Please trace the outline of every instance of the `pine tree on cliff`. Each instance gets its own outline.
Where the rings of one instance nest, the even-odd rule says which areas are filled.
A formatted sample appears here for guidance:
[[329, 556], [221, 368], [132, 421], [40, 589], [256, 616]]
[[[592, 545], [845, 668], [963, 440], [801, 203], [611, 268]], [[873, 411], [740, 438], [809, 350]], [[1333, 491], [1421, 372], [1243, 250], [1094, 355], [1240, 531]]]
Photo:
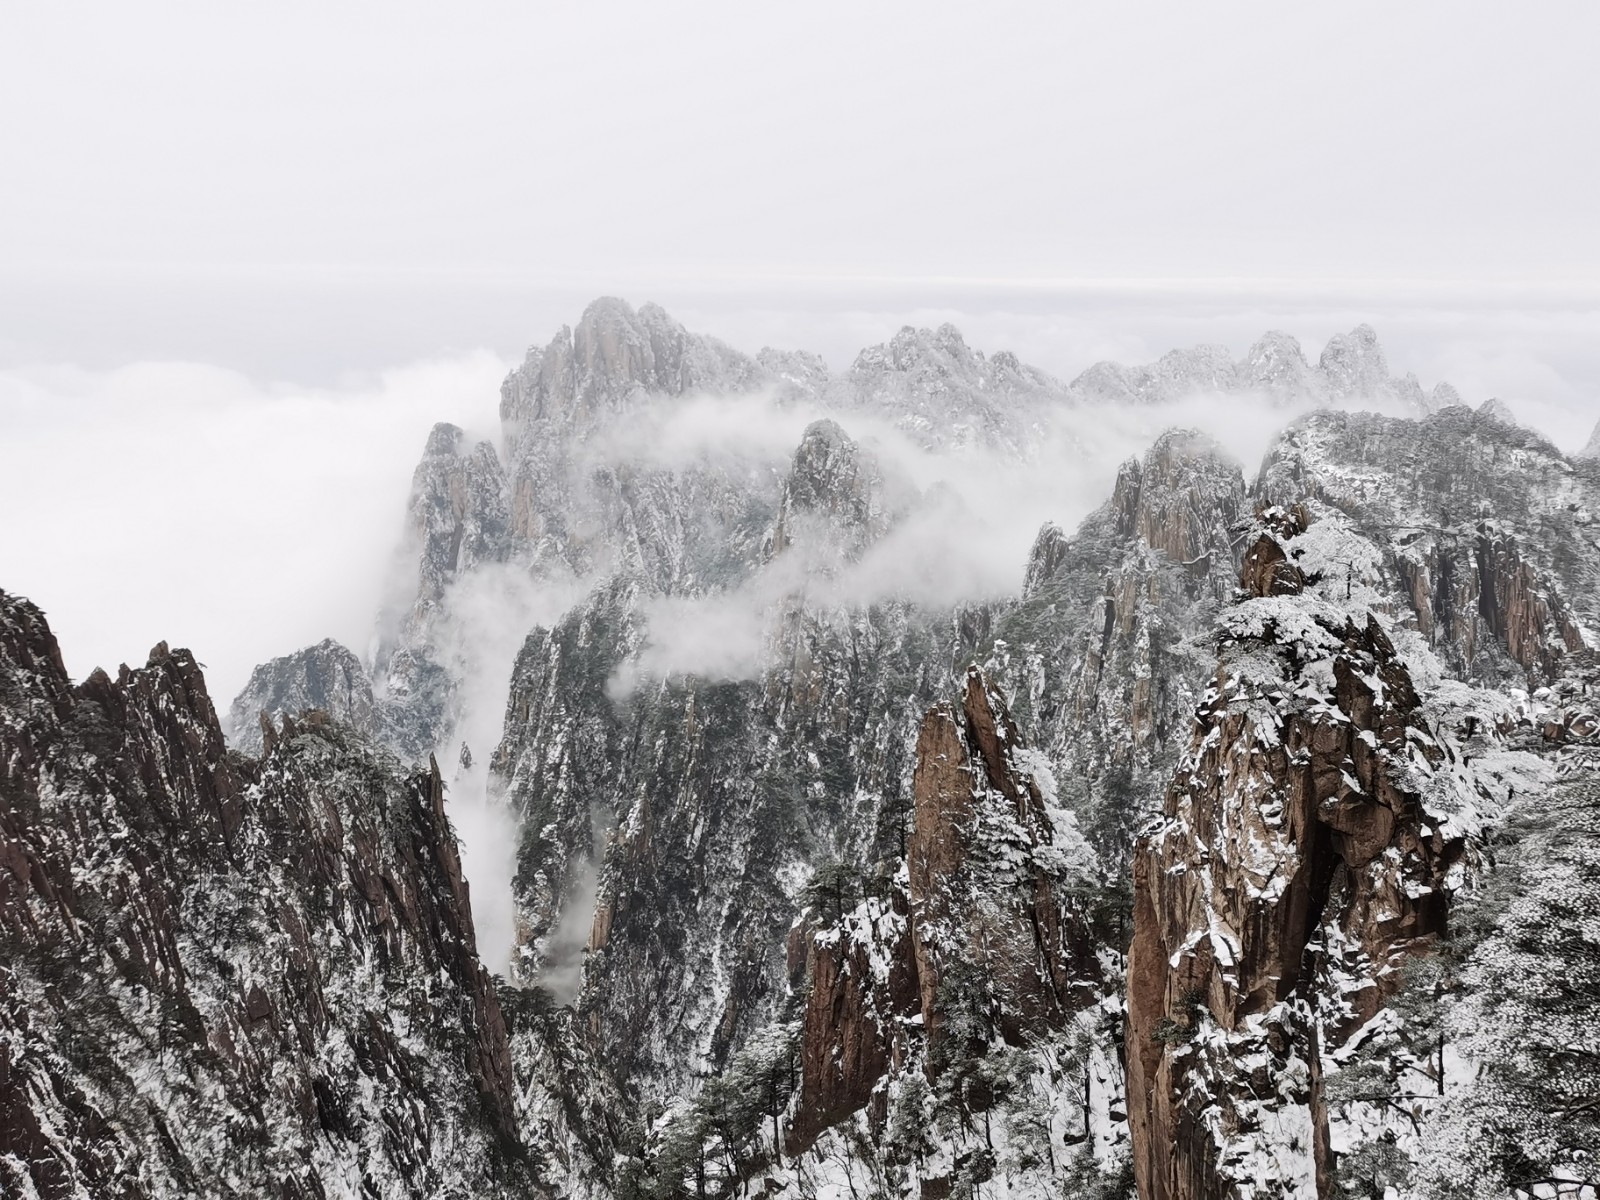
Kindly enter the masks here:
[[826, 924], [837, 925], [846, 913], [854, 909], [861, 896], [861, 876], [859, 870], [842, 861], [835, 860], [819, 867], [809, 883], [806, 896], [807, 903], [816, 910]]
[[1462, 965], [1462, 993], [1445, 1019], [1474, 1073], [1458, 1095], [1450, 1093], [1422, 1132], [1429, 1151], [1419, 1170], [1425, 1190], [1448, 1198], [1579, 1193], [1578, 1183], [1600, 1189], [1600, 779], [1591, 770], [1575, 773], [1509, 823], [1500, 868], [1486, 883], [1474, 914], [1486, 928]]

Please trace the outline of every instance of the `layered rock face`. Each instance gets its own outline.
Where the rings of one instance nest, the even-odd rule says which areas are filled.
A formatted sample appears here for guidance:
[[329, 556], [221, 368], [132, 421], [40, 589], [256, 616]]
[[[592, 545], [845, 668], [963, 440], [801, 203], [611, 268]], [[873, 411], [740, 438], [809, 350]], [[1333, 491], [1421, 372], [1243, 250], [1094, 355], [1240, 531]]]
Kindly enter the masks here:
[[1071, 538], [1047, 527], [1035, 544], [1021, 601], [998, 614], [989, 665], [1013, 694], [1021, 726], [1056, 765], [1072, 806], [1085, 816], [1087, 834], [1111, 864], [1124, 861], [1133, 828], [1149, 813], [1185, 742], [1190, 715], [1213, 668], [1209, 652], [1195, 641], [1213, 623], [1236, 578], [1243, 535], [1235, 528], [1247, 509], [1246, 484], [1239, 467], [1216, 444], [1193, 432], [1173, 431], [1161, 436], [1142, 460], [1123, 464], [1110, 502], [1087, 518]]
[[971, 348], [953, 326], [946, 324], [935, 330], [902, 328], [889, 342], [862, 350], [842, 380], [832, 381], [821, 394], [830, 405], [847, 411], [864, 410], [887, 415], [899, 429], [927, 446], [992, 445], [1018, 452], [1048, 423], [1050, 407], [1072, 401], [1070, 389], [1043, 371], [1021, 363], [1013, 353], [1003, 351], [990, 357]]
[[[1083, 916], [1066, 910], [1057, 888], [1068, 871], [1088, 872], [1089, 856], [1073, 820], [1058, 807], [1052, 821], [1040, 783], [1023, 763], [1031, 761], [1005, 703], [977, 669], [969, 671], [961, 708], [937, 707], [924, 720], [917, 742], [913, 829], [907, 853], [912, 942], [915, 949], [925, 1025], [932, 1039], [939, 1035], [942, 966], [947, 957], [963, 958], [986, 973], [995, 992], [994, 1016], [1005, 1039], [1020, 1044], [1029, 1029], [1047, 1028], [1092, 996], [1100, 980]], [[1017, 890], [1008, 898], [998, 875]]]
[[[556, 583], [566, 590], [528, 621], [549, 622], [602, 578], [621, 572], [637, 578], [653, 593], [699, 596], [737, 585], [758, 567], [781, 501], [782, 463], [750, 464], [679, 452], [662, 433], [679, 405], [771, 395], [782, 405], [887, 422], [911, 441], [935, 450], [974, 445], [1024, 456], [1063, 410], [1084, 403], [1182, 399], [1196, 392], [1269, 393], [1290, 402], [1323, 404], [1400, 398], [1420, 411], [1426, 407], [1414, 380], [1392, 381], [1370, 328], [1335, 340], [1314, 370], [1288, 335], [1270, 334], [1230, 371], [1214, 347], [1173, 353], [1157, 368], [1096, 367], [1069, 387], [1004, 352], [989, 356], [971, 349], [955, 329], [902, 330], [886, 343], [863, 350], [847, 372], [834, 376], [815, 356], [767, 350], [752, 358], [684, 328], [658, 307], [605, 299], [590, 305], [577, 325], [532, 351], [501, 388], [501, 444], [468, 446], [459, 428], [437, 427], [415, 477], [406, 568], [382, 627], [371, 675], [396, 729], [388, 737], [410, 754], [446, 747], [462, 720], [459, 682], [478, 668], [465, 665], [448, 632], [471, 618], [456, 592], [483, 568], [506, 562], [545, 593]], [[1092, 385], [1097, 373], [1128, 374], [1134, 382], [1106, 389]]]
[[[242, 755], [225, 749], [193, 658], [159, 647], [146, 668], [71, 686], [37, 611], [0, 598], [0, 1180], [23, 1195], [530, 1195], [590, 1197], [1128, 1195], [1131, 1170], [1144, 1197], [1320, 1195], [1357, 1159], [1367, 1191], [1388, 1186], [1451, 1099], [1417, 1101], [1415, 1079], [1456, 1087], [1458, 1064], [1405, 1007], [1408, 971], [1447, 941], [1502, 810], [1537, 810], [1544, 776], [1521, 747], [1549, 744], [1592, 773], [1593, 687], [1575, 678], [1600, 630], [1599, 477], [1486, 406], [1476, 413], [1391, 372], [1368, 327], [1334, 339], [1314, 366], [1287, 334], [1268, 334], [1238, 362], [1218, 347], [1178, 351], [1147, 367], [1096, 366], [1068, 386], [1004, 353], [980, 354], [952, 328], [902, 331], [836, 376], [816, 356], [767, 350], [752, 358], [685, 330], [658, 308], [606, 300], [529, 357], [504, 384], [497, 444], [437, 426], [415, 475], [402, 570], [368, 665], [330, 641], [263, 666], [232, 710]], [[976, 465], [1050, 454], [1063, 409], [1248, 393], [1306, 407], [1373, 399], [1432, 416], [1410, 420], [1317, 411], [1277, 438], [1254, 484], [1207, 438], [1173, 430], [1121, 470], [1109, 501], [1072, 531], [1042, 529], [1018, 598], [935, 606], [858, 580], [908, 569], [886, 552], [915, 520], [950, 532], [948, 496], [919, 492], [851, 433], [873, 429], [896, 454], [961, 451]], [[516, 940], [509, 987], [483, 973], [438, 770], [406, 770], [367, 739], [415, 761], [448, 751], [454, 787], [514, 816]], [[746, 402], [793, 424], [790, 445], [726, 449]], [[684, 445], [678, 419], [719, 436]], [[1005, 496], [1005, 469], [976, 481]]]
[[[1509, 799], [1504, 760], [1492, 764], [1496, 735], [1466, 687], [1420, 695], [1421, 686], [1437, 687], [1438, 669], [1421, 640], [1375, 610], [1366, 574], [1352, 584], [1340, 566], [1377, 559], [1341, 513], [1271, 510], [1243, 565], [1241, 599], [1223, 615], [1221, 663], [1184, 760], [1166, 796], [1163, 820], [1135, 852], [1134, 934], [1128, 969], [1129, 1112], [1140, 1195], [1151, 1198], [1329, 1195], [1332, 1163], [1322, 1081], [1325, 1052], [1373, 1017], [1402, 978], [1399, 968], [1445, 930], [1448, 906], [1471, 835]], [[1391, 638], [1406, 633], [1404, 654]]]
[[884, 535], [915, 494], [910, 484], [896, 479], [892, 487], [880, 464], [857, 445], [834, 420], [823, 419], [808, 425], [784, 482], [767, 552], [768, 561], [799, 543], [814, 542], [835, 563], [855, 557], [863, 549]]
[[627, 570], [645, 577], [654, 591], [691, 592], [719, 583], [748, 564], [770, 520], [775, 480], [751, 480], [704, 462], [665, 462], [650, 443], [652, 409], [686, 395], [731, 396], [749, 394], [770, 381], [758, 363], [712, 339], [690, 334], [654, 304], [635, 311], [619, 299], [592, 303], [575, 330], [563, 328], [546, 348], [533, 350], [503, 385], [500, 409], [506, 459], [511, 532], [521, 554], [546, 567], [557, 562], [578, 574]]
[[509, 1048], [494, 991], [476, 955], [470, 905], [436, 772], [410, 773], [319, 718], [276, 726], [259, 761], [230, 754], [193, 656], [158, 645], [147, 666], [112, 679], [98, 671], [74, 688], [41, 613], [26, 602], [0, 593], [0, 1180], [8, 1196], [537, 1195], [529, 1155], [519, 1147]]
[[[1255, 490], [1260, 504], [1288, 506], [1310, 497], [1334, 505], [1356, 523], [1382, 557], [1395, 604], [1413, 611], [1417, 627], [1452, 674], [1472, 681], [1539, 686], [1562, 674], [1564, 658], [1588, 651], [1600, 626], [1600, 579], [1596, 573], [1595, 513], [1600, 494], [1594, 483], [1537, 434], [1463, 407], [1453, 407], [1416, 422], [1362, 413], [1320, 413], [1291, 427], [1268, 452]], [[1347, 563], [1347, 576], [1360, 567]]]
[[[1196, 392], [1265, 392], [1292, 403], [1344, 403], [1360, 395], [1424, 406], [1416, 381], [1393, 380], [1369, 330], [1336, 340], [1313, 368], [1290, 337], [1269, 334], [1241, 363], [1204, 349], [1068, 387], [1004, 354], [979, 354], [952, 329], [904, 330], [836, 376], [813, 356], [765, 351], [751, 359], [685, 330], [659, 309], [601, 300], [512, 374], [501, 391], [502, 442], [471, 447], [452, 426], [436, 429], [415, 480], [406, 576], [379, 636], [372, 689], [380, 736], [407, 756], [436, 748], [481, 764], [505, 717], [486, 787], [517, 821], [515, 982], [512, 1048], [527, 1136], [551, 1145], [561, 1186], [575, 1195], [729, 1193], [756, 1179], [779, 1194], [860, 1184], [888, 1192], [918, 1180], [959, 1191], [1000, 1175], [1022, 1188], [1114, 1181], [1123, 1146], [1115, 998], [1099, 980], [1118, 969], [1120, 887], [1133, 829], [1153, 807], [1183, 747], [1215, 660], [1206, 636], [1232, 597], [1253, 501], [1239, 467], [1202, 437], [1175, 431], [1123, 470], [1111, 501], [1073, 533], [1041, 532], [1020, 600], [941, 609], [851, 588], [875, 557], [911, 520], [940, 524], [946, 499], [916, 492], [850, 436], [858, 417], [924, 449], [1036, 455], [1061, 409], [1090, 401], [1163, 402]], [[675, 421], [738, 427], [736, 408], [760, 392], [804, 431], [792, 456], [734, 453], [674, 440]], [[1345, 505], [1346, 463], [1364, 443], [1325, 435], [1258, 488]], [[1044, 866], [1071, 811], [1110, 877]], [[748, 1076], [764, 1097], [764, 1133], [728, 1115], [738, 1106], [721, 1081]], [[1520, 587], [1551, 605], [1543, 552], [1517, 530], [1519, 552], [1536, 570]], [[287, 708], [312, 691], [309, 668], [279, 664]], [[508, 693], [480, 686], [515, 656]], [[962, 672], [976, 657], [988, 672], [975, 693]], [[939, 1127], [937, 1155], [911, 1133]], [[1509, 619], [1482, 636], [1509, 645]], [[963, 703], [927, 714], [955, 686]]]
[[[758, 680], [730, 681], [636, 677], [633, 662], [646, 646], [646, 587], [625, 577], [600, 591], [556, 627], [530, 636], [513, 677], [506, 735], [493, 767], [525, 830], [515, 885], [523, 922], [517, 970], [534, 980], [568, 967], [585, 985], [578, 1002], [611, 1070], [648, 1094], [670, 1095], [682, 1089], [684, 1064], [724, 1061], [732, 1048], [787, 1005], [784, 940], [799, 901], [797, 887], [813, 864], [842, 859], [867, 867], [900, 849], [909, 799], [909, 738], [943, 678], [955, 634], [950, 621], [921, 617], [906, 605], [888, 605], [863, 613], [780, 599], [771, 610], [772, 665]], [[774, 538], [778, 558], [797, 552], [791, 540]], [[862, 533], [845, 512], [846, 542]], [[683, 954], [688, 943], [708, 949], [704, 957]]]
[[371, 675], [383, 719], [380, 732], [383, 740], [407, 757], [422, 757], [436, 749], [443, 752], [466, 718], [459, 688], [474, 667], [460, 629], [474, 620], [472, 594], [460, 595], [460, 588], [510, 557], [514, 551], [507, 482], [496, 448], [486, 441], [469, 447], [462, 429], [442, 423], [433, 428], [414, 476], [401, 555], [401, 578], [389, 586], [395, 597], [381, 615]]

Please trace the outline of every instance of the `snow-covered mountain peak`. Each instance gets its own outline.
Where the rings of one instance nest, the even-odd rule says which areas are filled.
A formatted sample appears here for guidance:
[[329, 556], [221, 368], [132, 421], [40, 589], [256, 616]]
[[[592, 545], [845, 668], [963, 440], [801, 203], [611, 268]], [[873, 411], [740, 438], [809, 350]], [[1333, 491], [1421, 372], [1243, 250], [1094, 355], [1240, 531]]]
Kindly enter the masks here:
[[1509, 406], [1503, 401], [1497, 398], [1490, 398], [1482, 403], [1477, 410], [1479, 414], [1485, 417], [1505, 424], [1514, 426], [1518, 424], [1514, 414]]
[[1328, 342], [1319, 359], [1319, 368], [1337, 395], [1355, 396], [1373, 394], [1389, 381], [1387, 361], [1373, 327], [1363, 322], [1347, 334], [1335, 334]]
[[1297, 338], [1283, 331], [1273, 330], [1267, 332], [1250, 348], [1241, 364], [1243, 377], [1253, 386], [1274, 392], [1306, 392], [1311, 390], [1312, 369]]
[[1255, 392], [1282, 406], [1344, 404], [1371, 402], [1395, 404], [1420, 415], [1458, 397], [1448, 385], [1438, 385], [1431, 397], [1425, 394], [1413, 374], [1391, 379], [1383, 351], [1370, 324], [1332, 337], [1314, 369], [1309, 365], [1297, 339], [1282, 331], [1268, 331], [1236, 362], [1224, 346], [1202, 345], [1169, 351], [1154, 363], [1135, 367], [1108, 361], [1096, 363], [1073, 380], [1071, 392], [1090, 402], [1119, 405], [1172, 403], [1197, 395], [1224, 395]]
[[679, 396], [696, 391], [731, 392], [754, 390], [767, 375], [755, 361], [715, 339], [691, 333], [658, 305], [649, 302], [636, 311], [621, 299], [606, 297], [590, 303], [575, 329], [562, 328], [545, 348], [530, 350], [523, 364], [502, 385], [501, 416], [513, 441], [530, 422], [549, 420], [576, 427], [589, 426], [639, 398], [652, 395]]
[[889, 480], [876, 457], [858, 445], [836, 421], [824, 418], [807, 427], [785, 482], [771, 540], [772, 553], [780, 553], [799, 541], [820, 538], [834, 549], [851, 557], [887, 531], [912, 489], [905, 481]]
[[433, 425], [424, 448], [424, 458], [459, 456], [465, 440], [465, 432], [458, 426], [444, 421]]

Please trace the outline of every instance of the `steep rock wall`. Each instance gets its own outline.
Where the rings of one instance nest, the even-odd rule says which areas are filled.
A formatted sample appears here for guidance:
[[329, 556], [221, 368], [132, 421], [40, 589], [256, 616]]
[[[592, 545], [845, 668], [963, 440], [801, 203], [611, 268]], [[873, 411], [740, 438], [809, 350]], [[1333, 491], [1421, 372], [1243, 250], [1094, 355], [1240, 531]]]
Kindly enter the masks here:
[[28, 603], [0, 594], [0, 1080], [0, 1179], [23, 1195], [76, 1194], [317, 1197], [358, 1190], [402, 1196], [525, 1194], [536, 1189], [518, 1139], [509, 1049], [494, 990], [476, 956], [469, 901], [436, 772], [411, 775], [321, 718], [274, 727], [260, 762], [228, 754], [200, 670], [189, 652], [156, 646], [146, 667], [71, 685], [43, 617]]
[[825, 1129], [882, 1096], [881, 1081], [909, 1063], [935, 1080], [953, 1058], [982, 1050], [967, 1043], [990, 1036], [1019, 1047], [1062, 1029], [1073, 1014], [1098, 998], [1103, 982], [1086, 916], [1061, 889], [1089, 867], [1085, 848], [1073, 824], [1058, 810], [1052, 815], [1005, 703], [976, 667], [967, 674], [960, 705], [940, 704], [926, 713], [917, 740], [912, 826], [902, 872], [893, 879], [888, 898], [868, 898], [846, 915], [801, 926], [810, 988], [802, 1022], [803, 1078], [790, 1136], [790, 1152], [803, 1151]]
[[1445, 930], [1449, 897], [1476, 826], [1477, 781], [1456, 739], [1493, 736], [1467, 708], [1452, 708], [1469, 689], [1441, 691], [1448, 701], [1420, 697], [1413, 672], [1437, 673], [1418, 644], [1401, 654], [1371, 603], [1377, 594], [1342, 583], [1340, 566], [1360, 559], [1360, 540], [1339, 515], [1324, 512], [1316, 523], [1305, 510], [1270, 510], [1242, 570], [1241, 600], [1223, 616], [1219, 674], [1199, 713], [1191, 747], [1166, 796], [1163, 819], [1135, 851], [1134, 936], [1128, 966], [1129, 1111], [1140, 1195], [1150, 1200], [1230, 1196], [1327, 1196], [1332, 1188], [1327, 1109], [1322, 1094], [1324, 1042], [1337, 1042], [1373, 1016], [1401, 979], [1396, 968]]

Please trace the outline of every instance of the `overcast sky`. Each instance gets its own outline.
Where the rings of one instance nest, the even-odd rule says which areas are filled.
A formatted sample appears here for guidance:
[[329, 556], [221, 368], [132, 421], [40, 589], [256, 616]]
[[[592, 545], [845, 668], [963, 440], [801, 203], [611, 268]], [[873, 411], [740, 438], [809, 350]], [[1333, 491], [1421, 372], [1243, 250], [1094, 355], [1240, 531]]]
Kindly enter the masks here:
[[307, 283], [330, 276], [463, 283], [534, 278], [587, 290], [641, 278], [1221, 276], [1593, 280], [1600, 265], [1595, 114], [1600, 111], [1600, 7], [1583, 0], [1524, 5], [1454, 3], [1228, 4], [582, 4], [7, 4], [0, 53], [3, 260], [14, 270], [94, 270]]
[[232, 689], [250, 661], [332, 632], [358, 641], [368, 613], [368, 570], [393, 543], [410, 469], [432, 419], [490, 422], [503, 368], [602, 292], [660, 301], [693, 326], [752, 351], [765, 343], [816, 348], [837, 365], [906, 321], [955, 320], [982, 349], [1008, 348], [1068, 378], [1098, 358], [1147, 359], [1177, 344], [1220, 340], [1239, 353], [1268, 326], [1296, 332], [1313, 355], [1328, 336], [1365, 319], [1377, 325], [1396, 368], [1454, 382], [1473, 401], [1497, 394], [1573, 449], [1600, 396], [1599, 4], [1409, 4], [708, 4], [69, 4], [0, 7], [0, 586], [33, 593], [59, 618], [72, 668], [139, 657], [158, 636], [192, 644]]

